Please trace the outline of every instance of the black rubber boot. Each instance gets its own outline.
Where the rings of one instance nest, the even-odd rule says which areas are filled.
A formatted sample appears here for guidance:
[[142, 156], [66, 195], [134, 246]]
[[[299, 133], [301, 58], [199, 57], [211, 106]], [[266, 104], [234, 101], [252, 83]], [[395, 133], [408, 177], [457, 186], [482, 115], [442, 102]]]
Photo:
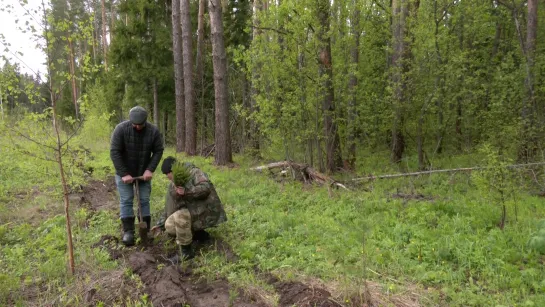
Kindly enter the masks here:
[[133, 217], [129, 217], [127, 218], [123, 218], [121, 219], [123, 227], [124, 235], [123, 233], [122, 243], [126, 246], [132, 246], [135, 244], [134, 235], [135, 226], [134, 224], [135, 218]]
[[179, 264], [182, 259], [185, 260], [189, 260], [193, 258], [194, 258], [194, 253], [190, 243], [189, 245], [180, 245], [179, 248], [179, 253], [168, 259], [171, 263], [176, 265]]
[[194, 252], [192, 248], [191, 244], [187, 245], [182, 245], [181, 248], [181, 256], [186, 260], [188, 260], [194, 258]]
[[198, 230], [193, 233], [193, 240], [201, 242], [201, 243], [210, 240], [210, 234], [204, 230]]

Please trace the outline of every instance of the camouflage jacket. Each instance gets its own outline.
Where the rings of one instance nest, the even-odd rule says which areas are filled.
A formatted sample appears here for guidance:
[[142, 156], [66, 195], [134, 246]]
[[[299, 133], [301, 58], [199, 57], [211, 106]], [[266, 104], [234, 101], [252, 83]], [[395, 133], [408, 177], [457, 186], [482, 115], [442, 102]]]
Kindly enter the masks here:
[[163, 228], [167, 218], [179, 209], [187, 208], [191, 214], [192, 226], [192, 230], [200, 230], [216, 226], [226, 221], [227, 219], [223, 206], [212, 183], [210, 181], [206, 173], [198, 168], [193, 166], [190, 171], [191, 175], [190, 180], [183, 186], [185, 190], [185, 194], [181, 196], [176, 193], [176, 188], [173, 182], [170, 182], [166, 196], [165, 203], [165, 210], [162, 218], [158, 221], [157, 225]]

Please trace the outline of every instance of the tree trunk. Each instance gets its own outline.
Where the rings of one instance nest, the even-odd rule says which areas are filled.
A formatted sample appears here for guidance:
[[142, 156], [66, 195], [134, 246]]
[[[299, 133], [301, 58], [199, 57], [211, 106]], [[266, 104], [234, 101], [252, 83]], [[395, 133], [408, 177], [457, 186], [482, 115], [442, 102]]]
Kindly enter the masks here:
[[[260, 66], [253, 68], [249, 82], [250, 92], [250, 102], [249, 100], [250, 108], [250, 114], [253, 114], [259, 111], [256, 100], [256, 98], [259, 94], [258, 90], [254, 84], [253, 79], [257, 80], [260, 76]], [[260, 149], [260, 137], [259, 126], [255, 119], [252, 118], [249, 123], [250, 127], [249, 131], [250, 145], [252, 149], [254, 155], [259, 155]], [[264, 10], [263, 0], [254, 0], [253, 6], [254, 4], [253, 13], [254, 11], [253, 22], [254, 28], [252, 34], [252, 40], [256, 40], [261, 34], [262, 36], [262, 31], [259, 29], [260, 25], [259, 14]]]
[[92, 0], [94, 1], [88, 5], [92, 7], [93, 15], [93, 20], [92, 41], [92, 47], [93, 59], [93, 63], [96, 64], [97, 53], [96, 55], [97, 42], [99, 35], [99, 30], [97, 14], [96, 7], [96, 0]]
[[173, 0], [172, 5], [173, 48], [174, 64], [175, 86], [176, 114], [176, 152], [183, 152], [185, 149], [185, 110], [184, 91], [183, 68], [183, 59], [181, 39], [180, 18], [180, 0]]
[[360, 27], [359, 29], [360, 10], [358, 6], [358, 0], [353, 0], [353, 6], [354, 12], [350, 23], [353, 40], [353, 44], [350, 51], [352, 68], [351, 70], [349, 82], [349, 90], [350, 96], [348, 112], [348, 132], [347, 139], [348, 143], [347, 156], [347, 163], [350, 169], [355, 169], [356, 153], [356, 138], [357, 130], [356, 126], [357, 112], [357, 99], [358, 95], [357, 91], [358, 85], [358, 79], [357, 74], [359, 63]]
[[528, 0], [527, 3], [528, 10], [527, 25], [526, 48], [526, 53], [528, 65], [527, 71], [526, 82], [525, 81], [526, 86], [528, 101], [528, 106], [534, 113], [536, 110], [535, 106], [534, 79], [534, 72], [535, 56], [537, 35], [538, 23], [538, 0]]
[[199, 87], [199, 92], [204, 91], [203, 77], [204, 73], [204, 63], [203, 59], [204, 45], [204, 24], [205, 2], [207, 0], [199, 0], [198, 20], [197, 39], [197, 47], [195, 76], [196, 82]]
[[391, 63], [392, 71], [391, 77], [393, 92], [394, 118], [392, 129], [392, 152], [391, 159], [393, 163], [400, 163], [405, 149], [405, 143], [403, 131], [404, 121], [405, 97], [405, 85], [403, 79], [404, 65], [403, 61], [404, 59], [406, 43], [404, 41], [405, 35], [405, 21], [408, 13], [407, 0], [392, 0], [392, 22], [393, 44], [393, 51]]
[[526, 72], [525, 81], [525, 86], [526, 94], [524, 98], [521, 112], [522, 126], [522, 135], [521, 146], [519, 149], [519, 159], [527, 160], [531, 156], [535, 155], [536, 145], [536, 135], [531, 130], [536, 126], [536, 117], [534, 83], [533, 66], [534, 66], [537, 31], [537, 18], [538, 0], [527, 0], [527, 7], [528, 13], [527, 20], [526, 39], [524, 39], [519, 18], [518, 6], [514, 4], [501, 3], [511, 10], [519, 42], [525, 61], [525, 68]]
[[209, 10], [211, 26], [211, 32], [212, 44], [215, 97], [215, 144], [216, 148], [215, 153], [215, 162], [219, 165], [225, 165], [232, 162], [231, 143], [230, 137], [229, 116], [229, 106], [227, 92], [228, 85], [227, 72], [227, 62], [223, 35], [222, 10], [220, 0], [209, 0]]
[[56, 139], [55, 156], [59, 169], [59, 173], [63, 190], [63, 195], [65, 214], [67, 237], [68, 260], [68, 264], [71, 274], [75, 275], [75, 265], [73, 249], [73, 242], [69, 206], [70, 208], [68, 185], [66, 181], [62, 156], [63, 151], [61, 137], [61, 133], [57, 118], [57, 106], [56, 102], [59, 97], [55, 95], [53, 84], [52, 69], [53, 67], [51, 53], [50, 55], [51, 45], [48, 36], [49, 35], [46, 18], [45, 5], [43, 7], [43, 26], [45, 34], [46, 58], [47, 66], [46, 66], [49, 84], [49, 91], [52, 107], [52, 124]]
[[159, 105], [158, 96], [157, 79], [155, 78], [154, 77], [152, 83], [153, 99], [153, 119], [154, 123], [158, 128], [159, 126]]
[[[438, 38], [440, 25], [443, 19], [443, 12], [447, 11], [443, 7], [439, 9], [440, 16], [442, 17], [438, 18], [438, 9], [437, 0], [434, 0], [434, 21], [435, 25], [434, 38], [435, 51], [436, 55], [438, 68], [438, 72], [435, 79], [435, 93], [440, 92], [438, 99], [436, 99], [436, 104], [438, 128], [437, 130], [436, 139], [437, 146], [436, 147], [436, 153], [441, 154], [443, 149], [442, 142], [443, 144], [444, 124], [443, 101], [445, 98], [445, 94], [444, 90], [445, 86], [445, 78], [442, 67], [443, 67], [443, 58], [440, 51]], [[425, 167], [423, 163], [425, 161], [419, 159], [420, 170]], [[421, 150], [423, 150], [423, 144], [421, 144]], [[423, 117], [425, 114], [420, 115]], [[423, 118], [419, 120], [423, 120]]]
[[204, 51], [204, 26], [205, 0], [199, 0], [198, 18], [197, 25], [198, 26], [197, 33], [197, 47], [196, 64], [196, 68], [195, 77], [198, 90], [195, 92], [198, 93], [198, 99], [201, 110], [201, 127], [200, 131], [201, 137], [201, 149], [206, 146], [205, 142], [204, 117], [204, 92], [204, 59], [203, 55]]
[[111, 0], [110, 5], [110, 15], [111, 13], [110, 20], [110, 41], [114, 40], [113, 39], [113, 30], [115, 26], [116, 17], [114, 0]]
[[166, 111], [162, 111], [161, 110], [160, 115], [161, 113], [159, 126], [160, 131], [163, 135], [163, 139], [166, 144], [167, 132], [167, 116], [168, 116]]
[[419, 170], [425, 170], [427, 165], [425, 161], [423, 144], [424, 142], [423, 130], [424, 120], [424, 111], [422, 111], [419, 117], [417, 127], [417, 148], [418, 160]]
[[105, 4], [105, 0], [101, 0], [102, 23], [102, 32], [103, 48], [104, 66], [106, 71], [108, 71], [107, 58], [107, 43], [106, 32], [107, 34], [106, 25], [106, 15]]
[[196, 135], [195, 104], [195, 95], [193, 77], [192, 35], [190, 15], [190, 7], [189, 0], [181, 0], [181, 26], [182, 38], [183, 60], [183, 73], [184, 77], [185, 99], [186, 140], [185, 150], [187, 154], [191, 156], [196, 155]]
[[79, 109], [77, 99], [78, 101], [77, 88], [75, 74], [75, 67], [74, 50], [72, 41], [70, 37], [67, 37], [67, 39], [69, 47], [69, 63], [70, 75], [72, 90], [72, 98], [75, 110], [75, 118], [78, 119], [79, 117]]
[[333, 81], [332, 61], [331, 50], [331, 39], [329, 35], [330, 23], [330, 2], [327, 0], [320, 0], [317, 5], [317, 15], [320, 25], [317, 36], [320, 43], [319, 52], [320, 75], [323, 79], [323, 98], [322, 105], [324, 120], [324, 130], [326, 142], [326, 167], [328, 172], [335, 172], [338, 167], [342, 167], [342, 161], [340, 147], [339, 137], [335, 120], [335, 107]]
[[[463, 96], [458, 93], [456, 101], [456, 113], [455, 128], [457, 140], [458, 150], [462, 153], [464, 141], [462, 127], [463, 111], [462, 104], [463, 100]], [[462, 52], [464, 48], [464, 19], [462, 14], [461, 21], [459, 39], [459, 52]], [[464, 76], [462, 73], [459, 78], [460, 81], [459, 85], [461, 89], [464, 84]]]
[[[315, 103], [315, 119], [314, 117], [315, 123], [315, 146], [317, 153], [317, 162], [320, 172], [325, 172], [325, 168], [323, 159], [322, 144], [320, 137], [320, 107], [319, 103]], [[316, 101], [320, 101], [318, 97], [316, 97]]]
[[537, 119], [537, 108], [535, 104], [534, 77], [534, 71], [537, 31], [537, 27], [538, 23], [537, 19], [538, 7], [538, 0], [528, 0], [527, 3], [528, 10], [527, 23], [526, 44], [522, 46], [526, 57], [526, 72], [525, 83], [526, 95], [524, 100], [523, 98], [523, 111], [522, 117], [525, 129], [524, 134], [525, 138], [523, 146], [524, 149], [523, 156], [526, 160], [531, 157], [535, 156], [538, 144], [537, 137], [534, 131], [540, 128]]

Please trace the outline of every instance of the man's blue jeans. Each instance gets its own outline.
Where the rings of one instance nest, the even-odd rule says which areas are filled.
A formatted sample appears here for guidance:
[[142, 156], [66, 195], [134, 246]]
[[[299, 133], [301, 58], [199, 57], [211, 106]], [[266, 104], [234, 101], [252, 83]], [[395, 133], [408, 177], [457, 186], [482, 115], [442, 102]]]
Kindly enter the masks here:
[[[120, 176], [116, 175], [115, 179], [120, 200], [120, 218], [134, 217], [133, 200], [134, 202], [134, 187], [135, 183], [128, 184], [124, 184]], [[151, 185], [151, 181], [139, 181], [139, 191], [140, 201], [142, 209], [142, 216], [150, 216], [150, 203]]]

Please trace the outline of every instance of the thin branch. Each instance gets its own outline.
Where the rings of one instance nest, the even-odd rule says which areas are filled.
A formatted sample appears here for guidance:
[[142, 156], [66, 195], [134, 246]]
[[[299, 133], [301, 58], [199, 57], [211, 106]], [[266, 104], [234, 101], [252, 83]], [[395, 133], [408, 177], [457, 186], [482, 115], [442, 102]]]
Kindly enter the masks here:
[[33, 15], [33, 14], [30, 13], [21, 3], [21, 1], [16, 1], [29, 15], [36, 23], [39, 26], [43, 29], [45, 30], [44, 26], [39, 22], [36, 19]]
[[37, 159], [44, 161], [51, 162], [56, 162], [56, 160], [48, 158], [42, 157], [39, 156], [34, 153], [28, 151], [20, 148], [19, 149], [17, 145], [16, 147], [13, 147], [14, 150], [28, 156], [30, 156]]
[[0, 43], [10, 54], [11, 54], [18, 60], [26, 67], [34, 73], [35, 75], [40, 77], [40, 81], [45, 82], [41, 79], [41, 75], [40, 75], [35, 71], [20, 58], [12, 51], [11, 51], [9, 47], [5, 45], [1, 40]]
[[277, 33], [285, 35], [290, 34], [295, 34], [291, 31], [287, 30], [282, 30], [274, 28], [267, 27], [263, 27], [253, 26], [252, 24], [251, 28], [259, 30], [264, 30], [273, 31]]
[[16, 133], [20, 136], [40, 146], [41, 146], [54, 150], [56, 150], [56, 148], [52, 146], [45, 144], [39, 142], [24, 134], [20, 132], [16, 129], [12, 127], [6, 125], [8, 128], [9, 129]]
[[80, 119], [78, 127], [75, 130], [60, 146], [62, 147], [68, 143], [79, 131], [82, 126], [84, 121]]

